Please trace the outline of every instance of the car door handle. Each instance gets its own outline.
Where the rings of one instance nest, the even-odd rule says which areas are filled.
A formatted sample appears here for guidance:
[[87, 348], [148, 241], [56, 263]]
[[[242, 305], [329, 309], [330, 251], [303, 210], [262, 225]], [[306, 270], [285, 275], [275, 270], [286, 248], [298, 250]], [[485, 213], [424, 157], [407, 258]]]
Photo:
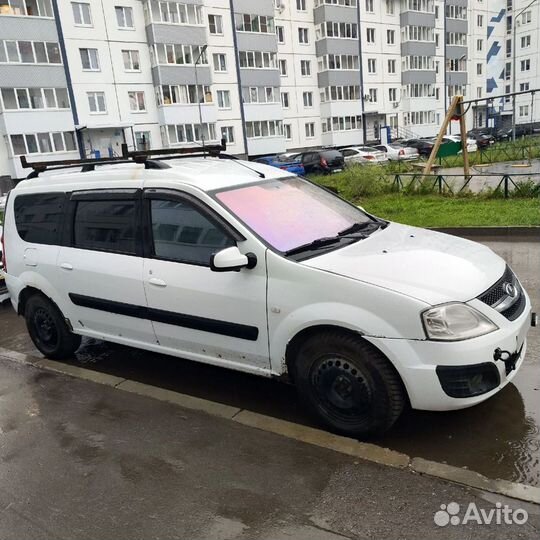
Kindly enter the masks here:
[[150, 278], [149, 281], [150, 284], [159, 287], [166, 287], [167, 285], [165, 281], [157, 278]]
[[70, 271], [73, 270], [73, 265], [69, 263], [62, 263], [60, 266], [62, 269]]

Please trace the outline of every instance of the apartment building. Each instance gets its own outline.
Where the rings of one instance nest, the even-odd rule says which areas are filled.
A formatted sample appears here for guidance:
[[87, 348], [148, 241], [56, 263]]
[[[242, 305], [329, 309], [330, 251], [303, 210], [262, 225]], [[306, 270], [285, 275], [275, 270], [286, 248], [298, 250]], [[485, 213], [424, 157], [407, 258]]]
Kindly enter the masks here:
[[[521, 0], [256, 0], [0, 0], [0, 175], [25, 176], [18, 159], [23, 153], [40, 160], [118, 155], [122, 144], [138, 148], [214, 143], [225, 137], [233, 154], [254, 156], [325, 145], [345, 146], [378, 140], [383, 126], [394, 136], [428, 136], [436, 134], [451, 98], [459, 93], [470, 99], [497, 96], [514, 88], [513, 51], [516, 63], [515, 90], [539, 88], [540, 1]], [[493, 100], [471, 106], [467, 118], [470, 126], [505, 124], [512, 120], [512, 99]], [[529, 122], [540, 119], [540, 109], [528, 95], [516, 99], [517, 122]], [[511, 49], [515, 30], [516, 48]]]

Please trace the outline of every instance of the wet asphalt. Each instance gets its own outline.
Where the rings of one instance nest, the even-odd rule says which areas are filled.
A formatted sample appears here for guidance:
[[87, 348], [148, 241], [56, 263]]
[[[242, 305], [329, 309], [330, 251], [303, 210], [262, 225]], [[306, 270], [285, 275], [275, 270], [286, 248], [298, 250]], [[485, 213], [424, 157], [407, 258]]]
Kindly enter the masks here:
[[[491, 399], [475, 407], [459, 411], [436, 413], [407, 410], [389, 434], [371, 441], [414, 457], [421, 457], [471, 469], [492, 478], [502, 478], [540, 487], [540, 327], [529, 331], [527, 356], [515, 380]], [[95, 340], [85, 339], [81, 348], [69, 363], [199, 397], [305, 424], [316, 426], [316, 422], [305, 413], [299, 403], [294, 388], [279, 382]], [[540, 311], [540, 242], [522, 241], [507, 242], [484, 239], [485, 243], [506, 260], [518, 275], [531, 297], [534, 309]], [[0, 306], [0, 347], [39, 356], [28, 337], [23, 319], [16, 317], [9, 303]]]

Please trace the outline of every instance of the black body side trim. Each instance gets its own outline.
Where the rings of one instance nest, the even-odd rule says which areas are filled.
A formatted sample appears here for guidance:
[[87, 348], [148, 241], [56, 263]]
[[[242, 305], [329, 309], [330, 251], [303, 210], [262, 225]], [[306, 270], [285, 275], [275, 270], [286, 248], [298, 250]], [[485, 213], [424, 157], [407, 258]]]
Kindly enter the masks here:
[[259, 331], [257, 327], [185, 314], [178, 313], [102, 299], [77, 294], [69, 292], [69, 297], [74, 304], [79, 306], [128, 316], [192, 329], [252, 341], [257, 341]]

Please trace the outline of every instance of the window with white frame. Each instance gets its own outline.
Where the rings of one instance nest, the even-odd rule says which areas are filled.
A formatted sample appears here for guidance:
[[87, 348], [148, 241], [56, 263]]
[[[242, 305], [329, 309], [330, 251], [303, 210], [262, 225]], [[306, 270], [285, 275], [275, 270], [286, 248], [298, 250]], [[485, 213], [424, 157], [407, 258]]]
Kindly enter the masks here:
[[162, 1], [153, 1], [148, 3], [150, 6], [150, 11], [153, 22], [158, 23], [185, 25], [200, 25], [204, 24], [202, 12], [202, 6], [198, 5], [186, 4], [178, 2]]
[[373, 88], [370, 88], [368, 92], [369, 92], [368, 95], [369, 96], [368, 101], [373, 102], [377, 102], [378, 98], [378, 93], [377, 89]]
[[355, 101], [360, 99], [360, 86], [351, 85], [349, 86], [334, 86], [326, 87], [320, 91], [321, 102], [342, 101]]
[[301, 60], [300, 63], [301, 71], [301, 75], [304, 76], [310, 76], [311, 74], [311, 61], [309, 60]]
[[165, 44], [159, 43], [155, 45], [155, 57], [160, 65], [172, 64], [181, 65], [194, 65], [200, 54], [199, 65], [208, 65], [208, 60], [206, 50], [203, 51], [201, 46], [195, 45]]
[[292, 129], [291, 124], [287, 123], [285, 124], [283, 124], [283, 128], [284, 136], [286, 140], [291, 140], [292, 138]]
[[287, 60], [285, 59], [279, 59], [278, 63], [280, 75], [283, 76], [287, 76]]
[[92, 26], [91, 9], [89, 3], [83, 2], [71, 2], [72, 9], [74, 20], [75, 26]]
[[359, 69], [359, 57], [355, 55], [347, 55], [326, 55], [318, 58], [318, 68], [320, 72], [327, 70], [355, 70]]
[[296, 0], [296, 7], [297, 11], [306, 11], [306, 0]]
[[300, 44], [307, 44], [309, 43], [309, 39], [308, 28], [299, 27], [298, 30], [298, 39]]
[[285, 39], [284, 28], [283, 26], [276, 26], [276, 31], [277, 39], [278, 43], [283, 44], [285, 43]]
[[221, 15], [209, 14], [208, 17], [208, 23], [209, 33], [215, 35], [223, 35], [223, 24]]
[[389, 59], [388, 62], [388, 73], [391, 74], [395, 74], [396, 72], [396, 60], [394, 59]]
[[327, 38], [356, 39], [358, 38], [358, 25], [355, 23], [350, 23], [340, 22], [342, 23], [328, 21], [328, 22], [319, 25], [316, 30], [316, 35], [317, 39]]
[[216, 141], [216, 128], [215, 123], [206, 123], [198, 124], [190, 124], [168, 125], [166, 127], [166, 131], [169, 143], [173, 145], [178, 144], [197, 142], [202, 142], [203, 137], [205, 141]]
[[122, 54], [125, 72], [138, 72], [141, 70], [140, 65], [139, 50], [122, 50]]
[[279, 88], [270, 86], [264, 87], [260, 87], [255, 86], [251, 87], [242, 87], [242, 98], [243, 102], [248, 104], [255, 103], [261, 104], [272, 103], [277, 103], [279, 95]]
[[246, 134], [248, 139], [271, 137], [281, 137], [283, 134], [283, 126], [281, 120], [265, 120], [261, 121], [256, 121], [246, 122]]
[[223, 126], [220, 128], [221, 134], [221, 138], [225, 140], [227, 144], [232, 144], [235, 142], [234, 133], [234, 127], [232, 126]]
[[477, 39], [477, 51], [482, 51], [483, 49], [483, 40], [481, 39]]
[[289, 92], [281, 92], [281, 102], [282, 108], [287, 109], [290, 107], [289, 102]]
[[[357, 0], [315, 0], [315, 7], [318, 7], [322, 5], [337, 5], [347, 7], [356, 7], [357, 5]], [[277, 0], [280, 1], [281, 3], [281, 0]]]
[[[430, 27], [420, 26], [414, 26], [410, 25], [402, 28], [401, 33], [403, 42], [412, 41], [431, 42], [435, 42], [435, 35], [434, 28]], [[451, 34], [451, 32], [448, 32], [447, 35]]]
[[274, 33], [275, 31], [274, 18], [270, 16], [256, 15], [239, 13], [235, 13], [235, 22], [236, 30], [240, 32], [269, 33]]
[[0, 40], [0, 63], [31, 64], [61, 64], [62, 62], [58, 43], [54, 42], [49, 42], [4, 40]]
[[99, 57], [98, 50], [94, 48], [80, 48], [80, 54], [83, 71], [99, 71], [100, 69]]
[[214, 71], [217, 72], [226, 72], [227, 70], [226, 55], [223, 53], [214, 53], [213, 56], [213, 63]]
[[521, 117], [525, 117], [529, 115], [529, 105], [521, 105], [519, 108], [519, 116]]
[[483, 27], [483, 22], [484, 22], [482, 13], [481, 15], [480, 13], [478, 16], [477, 14], [477, 26], [479, 27]]
[[395, 0], [387, 0], [385, 1], [386, 9], [386, 13], [390, 15], [393, 15], [395, 12]]
[[249, 51], [239, 51], [239, 62], [240, 68], [267, 69], [276, 69], [276, 54], [273, 52]]
[[521, 48], [527, 48], [531, 46], [531, 35], [525, 35], [527, 36], [522, 36], [520, 41], [521, 43]]
[[366, 12], [371, 13], [375, 12], [374, 11], [374, 0], [365, 0], [365, 4]]
[[530, 88], [530, 83], [528, 82], [526, 83], [520, 83], [519, 87], [519, 91], [524, 92], [529, 90]]
[[415, 111], [411, 112], [406, 112], [403, 117], [405, 125], [415, 125], [434, 124], [436, 116], [434, 111]]
[[178, 105], [204, 103], [211, 103], [213, 100], [209, 86], [203, 85], [162, 85], [156, 89], [156, 94], [158, 105], [161, 106]]
[[10, 136], [10, 139], [13, 155], [36, 154], [43, 154], [76, 151], [76, 146], [74, 132], [66, 131], [68, 132], [47, 132], [24, 134], [14, 134]]
[[322, 133], [330, 132], [334, 132], [347, 131], [361, 129], [361, 116], [333, 116], [335, 117], [322, 118]]
[[131, 112], [146, 112], [145, 95], [144, 91], [128, 91], [128, 96], [130, 107]]
[[374, 58], [368, 58], [368, 63], [367, 61], [368, 69], [368, 73], [373, 74], [377, 73], [376, 72], [376, 59]]
[[93, 114], [103, 114], [107, 112], [106, 107], [106, 101], [104, 92], [87, 92], [87, 95], [90, 113]]
[[395, 30], [387, 30], [387, 44], [395, 44]]
[[51, 0], [0, 0], [0, 15], [13, 15], [20, 16], [43, 17], [51, 18], [54, 17], [51, 2]]
[[134, 133], [135, 137], [135, 142], [136, 150], [143, 151], [148, 151], [151, 147], [151, 133], [148, 131], [137, 131]]
[[526, 60], [521, 60], [520, 65], [522, 73], [524, 71], [530, 71], [531, 67], [531, 63], [530, 59], [524, 59]]
[[532, 12], [533, 11], [529, 10], [523, 13], [521, 17], [522, 19], [522, 24], [528, 24], [532, 22]]
[[115, 6], [116, 17], [118, 26], [121, 29], [134, 29], [133, 11], [131, 7], [123, 6]]
[[375, 28], [370, 27], [366, 29], [366, 35], [367, 43], [375, 43]]
[[392, 102], [397, 102], [397, 89], [395, 88], [389, 88], [388, 93], [389, 91], [389, 101]]
[[313, 92], [309, 91], [305, 91], [307, 92], [303, 92], [303, 104], [305, 108], [309, 108], [313, 107]]
[[315, 123], [313, 122], [307, 122], [309, 123], [305, 123], [305, 132], [306, 138], [314, 138], [315, 136]]
[[70, 105], [67, 88], [9, 88], [0, 88], [0, 110], [14, 110], [43, 109], [48, 110], [69, 109]]
[[228, 90], [217, 90], [217, 98], [218, 108], [221, 109], [230, 109], [231, 107], [230, 95], [230, 91]]

